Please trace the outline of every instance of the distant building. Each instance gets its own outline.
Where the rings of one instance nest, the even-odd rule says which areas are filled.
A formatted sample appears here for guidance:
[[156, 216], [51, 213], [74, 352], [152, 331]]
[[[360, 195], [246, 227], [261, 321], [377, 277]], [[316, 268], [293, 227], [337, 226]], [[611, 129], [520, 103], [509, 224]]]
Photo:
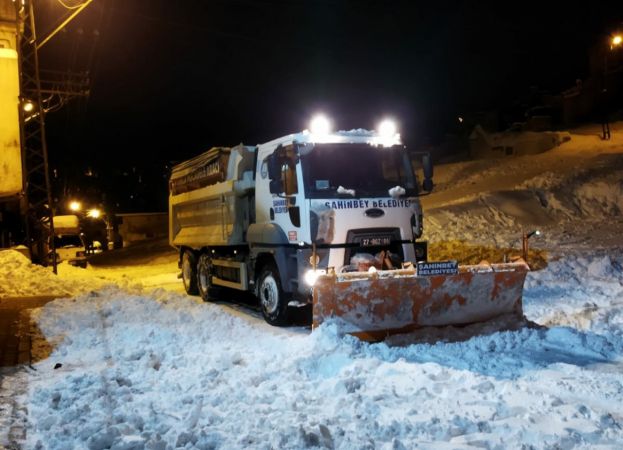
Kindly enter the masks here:
[[168, 213], [164, 212], [160, 213], [136, 213], [116, 214], [116, 223], [118, 228], [118, 232], [123, 242], [124, 247], [136, 242], [149, 239], [160, 238], [164, 238], [168, 236]]

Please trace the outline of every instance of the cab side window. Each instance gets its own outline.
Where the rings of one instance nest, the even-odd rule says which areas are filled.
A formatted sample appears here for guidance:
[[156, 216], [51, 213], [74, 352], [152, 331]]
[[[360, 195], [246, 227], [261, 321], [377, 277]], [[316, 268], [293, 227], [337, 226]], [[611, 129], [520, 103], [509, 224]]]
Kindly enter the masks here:
[[296, 173], [296, 168], [297, 156], [292, 146], [285, 147], [285, 157], [281, 166], [281, 177], [285, 192], [286, 195], [293, 195], [298, 193], [298, 185]]

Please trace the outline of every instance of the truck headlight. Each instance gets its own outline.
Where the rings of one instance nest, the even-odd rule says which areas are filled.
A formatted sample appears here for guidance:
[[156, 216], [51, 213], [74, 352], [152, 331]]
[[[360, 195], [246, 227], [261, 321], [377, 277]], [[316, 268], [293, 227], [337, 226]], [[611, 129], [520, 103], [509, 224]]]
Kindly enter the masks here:
[[304, 275], [304, 280], [309, 286], [313, 286], [317, 280], [320, 275], [322, 275], [326, 274], [326, 270], [320, 269], [315, 269], [317, 270], [309, 269]]

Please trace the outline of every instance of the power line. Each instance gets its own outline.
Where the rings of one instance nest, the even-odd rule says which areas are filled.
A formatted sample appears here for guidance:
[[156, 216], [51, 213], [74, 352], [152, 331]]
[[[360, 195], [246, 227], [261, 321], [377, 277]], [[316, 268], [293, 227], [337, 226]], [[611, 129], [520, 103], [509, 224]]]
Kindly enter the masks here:
[[82, 2], [76, 5], [70, 5], [66, 4], [63, 0], [57, 0], [57, 2], [63, 6], [65, 8], [69, 10], [73, 10], [78, 9], [83, 6], [86, 2]]

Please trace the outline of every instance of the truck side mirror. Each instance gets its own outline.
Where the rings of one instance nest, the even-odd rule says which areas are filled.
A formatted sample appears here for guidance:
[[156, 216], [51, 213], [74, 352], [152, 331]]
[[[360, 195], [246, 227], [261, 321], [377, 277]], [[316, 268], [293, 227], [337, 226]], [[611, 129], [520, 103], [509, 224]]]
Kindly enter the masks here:
[[422, 185], [423, 190], [429, 192], [433, 190], [434, 183], [433, 182], [433, 168], [430, 153], [426, 153], [422, 155], [422, 163], [424, 175], [424, 179]]
[[270, 180], [274, 180], [281, 179], [281, 170], [282, 162], [277, 150], [275, 152], [267, 157], [267, 164], [268, 176]]

